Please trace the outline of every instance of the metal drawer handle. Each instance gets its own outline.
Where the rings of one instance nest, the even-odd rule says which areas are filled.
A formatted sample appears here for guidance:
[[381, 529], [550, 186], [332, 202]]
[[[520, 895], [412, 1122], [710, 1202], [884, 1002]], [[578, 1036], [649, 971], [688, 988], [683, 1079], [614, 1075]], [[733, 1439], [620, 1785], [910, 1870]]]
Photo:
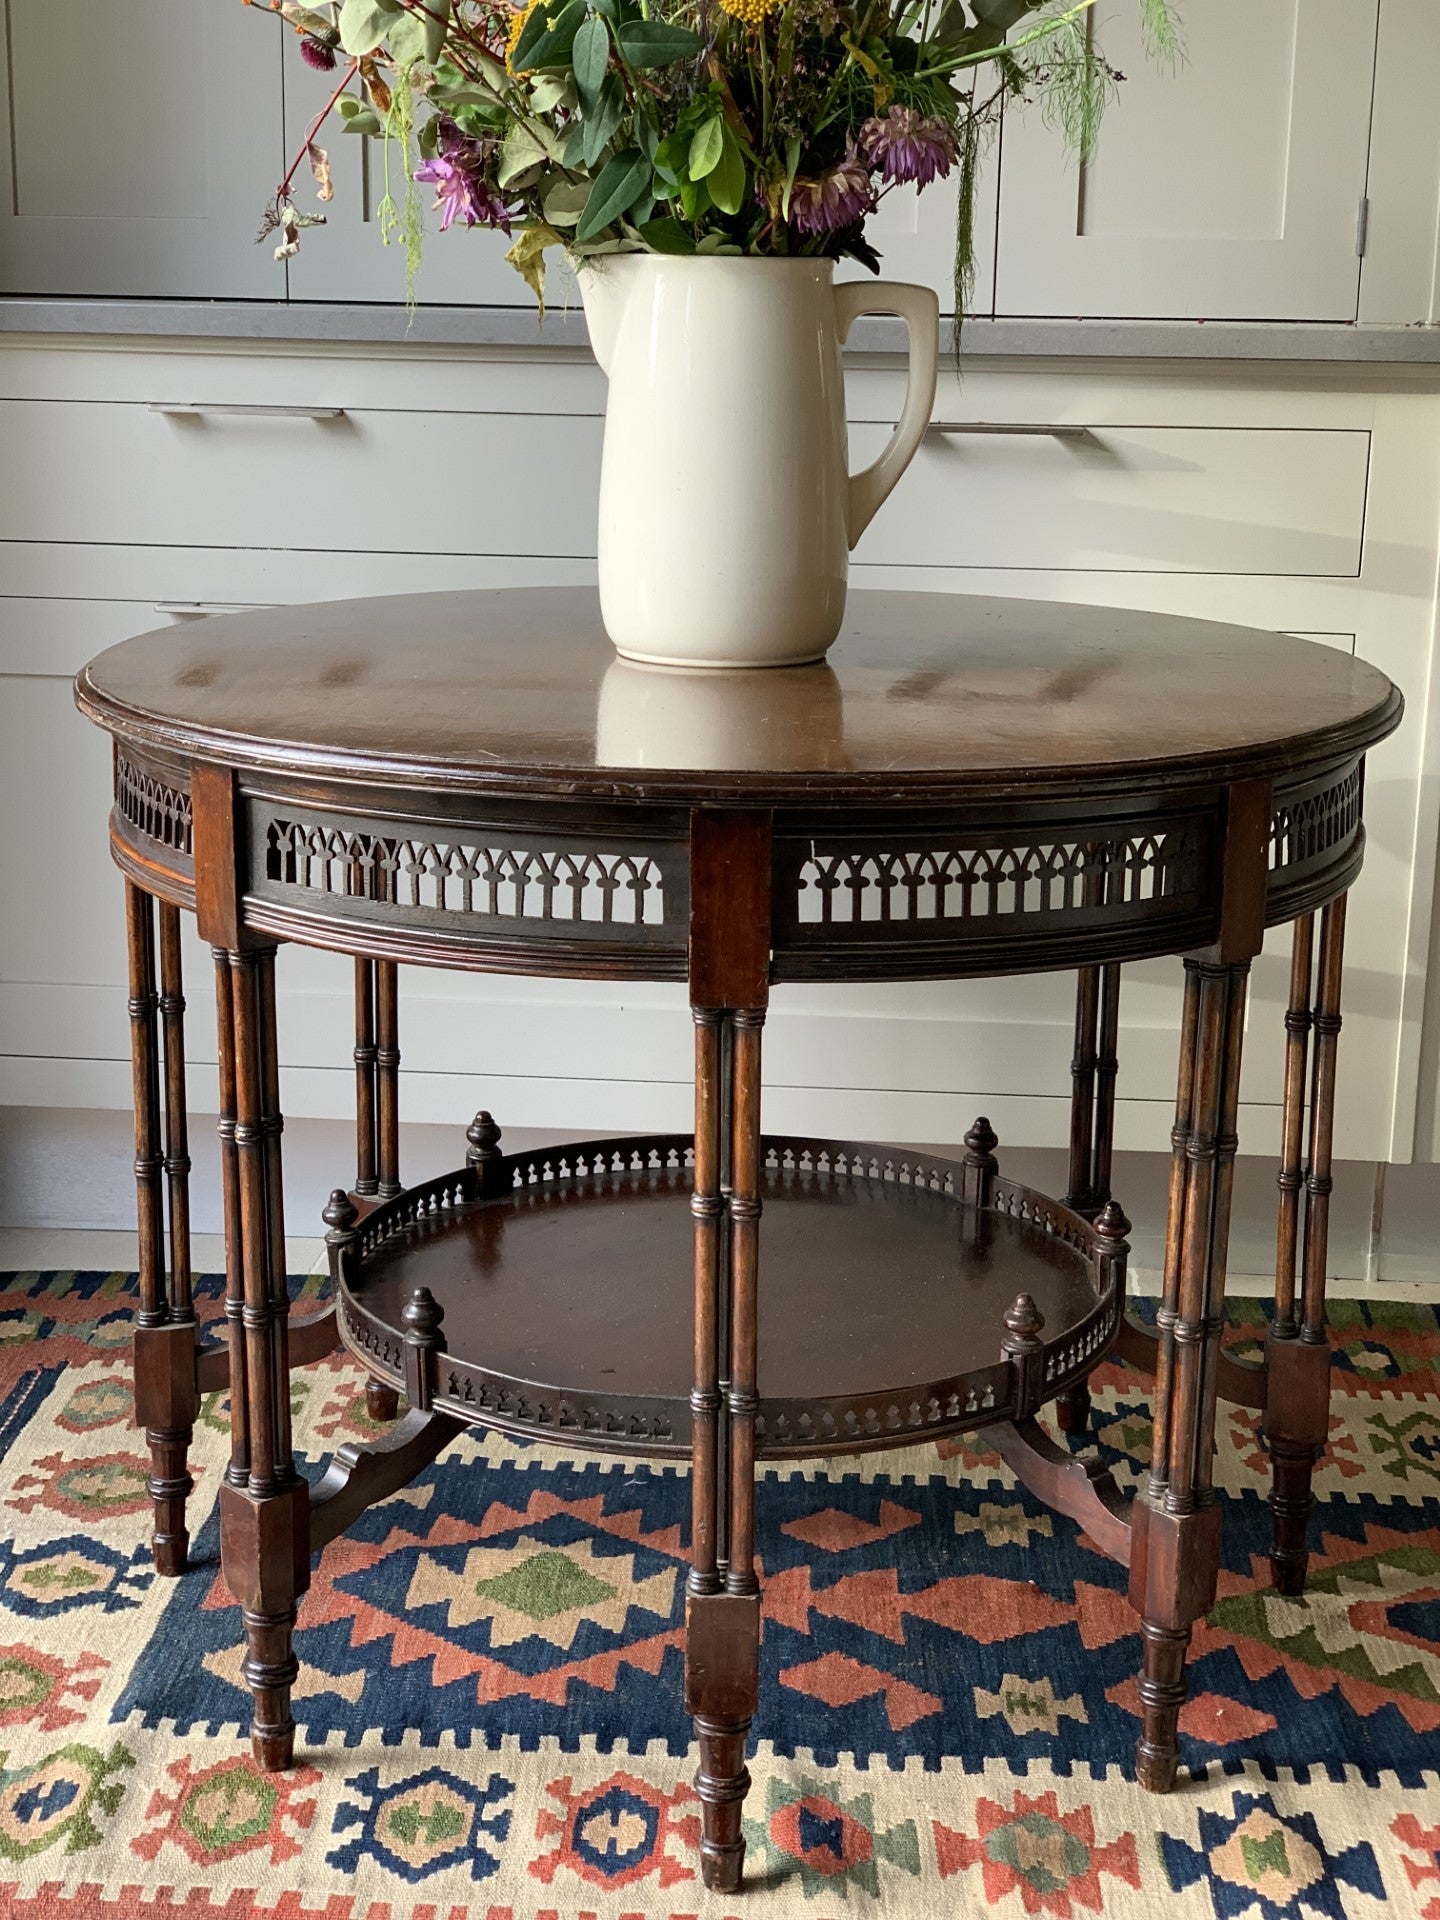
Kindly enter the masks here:
[[275, 603], [228, 603], [201, 601], [162, 601], [153, 603], [153, 611], [158, 614], [165, 614], [177, 617], [205, 617], [210, 615], [255, 610]]
[[319, 421], [343, 418], [346, 412], [344, 407], [330, 407], [257, 403], [219, 403], [164, 401], [148, 403], [148, 411], [167, 416], [226, 416], [312, 420]]
[[1026, 437], [1048, 437], [1060, 440], [1081, 440], [1090, 437], [1093, 429], [1080, 425], [1015, 423], [1009, 422], [946, 422], [936, 421], [929, 424], [927, 433], [937, 435], [1005, 436]]

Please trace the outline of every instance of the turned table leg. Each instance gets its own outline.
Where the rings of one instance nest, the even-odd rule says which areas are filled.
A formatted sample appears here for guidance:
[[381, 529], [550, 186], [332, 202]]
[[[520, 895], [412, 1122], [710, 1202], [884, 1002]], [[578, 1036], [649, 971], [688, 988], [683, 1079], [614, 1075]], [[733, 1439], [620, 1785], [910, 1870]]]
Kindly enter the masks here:
[[690, 991], [695, 1024], [694, 1341], [691, 1569], [687, 1578], [686, 1699], [701, 1751], [695, 1786], [702, 1806], [701, 1865], [706, 1887], [727, 1894], [739, 1889], [744, 1863], [743, 1805], [750, 1783], [744, 1754], [759, 1699], [760, 1588], [754, 1553], [754, 1480], [758, 1402], [758, 1266], [761, 1205], [761, 1036], [769, 990], [770, 821], [763, 814], [700, 812], [691, 819]]
[[759, 1584], [754, 1561], [754, 1497], [761, 1144], [759, 1122], [762, 1009], [725, 1016], [697, 1011], [697, 1121], [694, 1196], [696, 1283], [692, 1564], [687, 1586], [687, 1698], [701, 1750], [696, 1783], [703, 1810], [702, 1867], [707, 1887], [734, 1893], [740, 1885], [745, 1845], [740, 1821], [750, 1782], [744, 1754], [758, 1698]]
[[1140, 1785], [1163, 1793], [1172, 1785], [1178, 1760], [1177, 1722], [1186, 1694], [1185, 1661], [1193, 1623], [1213, 1604], [1219, 1565], [1221, 1515], [1212, 1480], [1217, 1367], [1224, 1316], [1225, 1267], [1234, 1161], [1248, 961], [1232, 964], [1188, 959], [1162, 1304], [1159, 1308], [1153, 1449], [1148, 1484], [1134, 1504], [1130, 1597], [1142, 1619], [1142, 1666], [1139, 1688], [1144, 1720], [1136, 1760]]
[[[398, 996], [395, 964], [367, 958], [356, 958], [355, 969], [356, 1173], [353, 1191], [358, 1198], [373, 1201], [399, 1193], [398, 1102]], [[394, 1422], [399, 1412], [398, 1390], [373, 1377], [365, 1385], [366, 1411], [378, 1423]]]
[[[137, 1424], [144, 1429], [152, 1463], [148, 1486], [153, 1511], [152, 1550], [156, 1572], [170, 1578], [185, 1572], [188, 1562], [187, 1498], [194, 1486], [186, 1462], [198, 1408], [196, 1377], [197, 1330], [192, 1293], [189, 1221], [183, 989], [178, 910], [163, 902], [158, 907], [160, 976], [157, 992], [155, 903], [147, 892], [126, 880], [126, 900], [132, 1054], [140, 1305], [136, 1318], [134, 1367]], [[168, 1282], [166, 1276], [167, 1202], [169, 1233]]]
[[[1336, 1057], [1341, 1022], [1340, 1005], [1346, 901], [1344, 895], [1323, 909], [1312, 1007], [1313, 915], [1295, 925], [1287, 1033], [1274, 1316], [1266, 1339], [1268, 1383], [1264, 1427], [1272, 1468], [1272, 1579], [1278, 1592], [1293, 1595], [1303, 1591], [1308, 1563], [1307, 1528], [1313, 1505], [1312, 1472], [1328, 1435], [1330, 1363], [1325, 1311]], [[1314, 1049], [1307, 1094], [1307, 1041], [1313, 1029]], [[1300, 1312], [1296, 1312], [1297, 1253], [1301, 1268]], [[1309, 1126], [1308, 1152], [1302, 1168], [1307, 1105]], [[1301, 1190], [1304, 1194], [1303, 1240], [1300, 1223]]]
[[[1068, 1178], [1064, 1203], [1092, 1220], [1112, 1197], [1115, 1094], [1118, 1066], [1119, 964], [1082, 968], [1077, 979]], [[1056, 1399], [1056, 1418], [1062, 1432], [1079, 1433], [1087, 1429], [1092, 1409], [1087, 1376]]]
[[220, 1036], [222, 1086], [234, 1084], [234, 1212], [226, 1212], [227, 1245], [236, 1261], [242, 1294], [239, 1316], [231, 1315], [232, 1341], [238, 1323], [243, 1366], [239, 1379], [232, 1373], [232, 1462], [221, 1496], [221, 1559], [225, 1582], [242, 1609], [249, 1648], [241, 1668], [253, 1697], [252, 1746], [258, 1764], [271, 1771], [291, 1765], [295, 1730], [289, 1696], [297, 1671], [292, 1644], [297, 1602], [309, 1578], [308, 1488], [294, 1468], [290, 1431], [288, 1321], [274, 993], [274, 948], [227, 954], [228, 988], [219, 998], [229, 1019]]

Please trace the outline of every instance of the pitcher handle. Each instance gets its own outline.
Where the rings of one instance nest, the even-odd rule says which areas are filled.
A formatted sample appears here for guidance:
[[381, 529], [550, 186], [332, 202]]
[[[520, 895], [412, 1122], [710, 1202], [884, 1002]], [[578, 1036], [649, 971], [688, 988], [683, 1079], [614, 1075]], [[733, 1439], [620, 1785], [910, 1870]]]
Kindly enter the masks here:
[[934, 290], [916, 283], [884, 282], [844, 282], [835, 287], [839, 336], [842, 346], [854, 321], [863, 314], [894, 314], [906, 322], [908, 337], [908, 378], [902, 414], [890, 440], [875, 462], [848, 479], [847, 542], [852, 550], [910, 462], [930, 422], [936, 386], [938, 362], [939, 304]]

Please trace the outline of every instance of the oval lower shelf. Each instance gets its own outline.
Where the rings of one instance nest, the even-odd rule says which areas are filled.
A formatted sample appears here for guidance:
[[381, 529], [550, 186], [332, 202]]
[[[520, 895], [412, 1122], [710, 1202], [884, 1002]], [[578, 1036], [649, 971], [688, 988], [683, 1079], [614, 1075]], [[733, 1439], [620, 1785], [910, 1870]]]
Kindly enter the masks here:
[[[962, 1164], [851, 1143], [766, 1139], [760, 1236], [758, 1450], [764, 1457], [841, 1453], [963, 1431], [1028, 1412], [1089, 1370], [1115, 1341], [1122, 1304], [1124, 1253], [1068, 1208], [1001, 1179], [984, 1210], [962, 1200]], [[435, 1408], [531, 1438], [563, 1438], [615, 1452], [688, 1454], [690, 1442], [693, 1252], [691, 1141], [658, 1135], [506, 1157], [486, 1171], [487, 1196], [473, 1168], [414, 1189], [368, 1214], [340, 1255], [340, 1326], [346, 1345], [381, 1378], [405, 1384], [404, 1308], [417, 1287], [427, 1287], [443, 1311], [442, 1350], [432, 1359]], [[1043, 1343], [1024, 1365], [1002, 1353], [1003, 1314], [1024, 1291], [1044, 1315]]]

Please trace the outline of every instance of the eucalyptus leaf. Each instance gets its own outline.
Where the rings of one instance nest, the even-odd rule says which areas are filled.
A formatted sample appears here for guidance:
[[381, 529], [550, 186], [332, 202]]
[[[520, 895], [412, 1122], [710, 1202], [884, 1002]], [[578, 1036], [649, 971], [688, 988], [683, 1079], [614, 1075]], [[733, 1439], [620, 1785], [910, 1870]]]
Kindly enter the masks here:
[[589, 169], [595, 165], [617, 132], [624, 114], [625, 103], [623, 89], [618, 75], [607, 74], [595, 109], [585, 116], [582, 133], [581, 161]]
[[716, 114], [699, 128], [694, 135], [689, 148], [687, 169], [690, 179], [697, 180], [704, 178], [713, 172], [721, 158], [724, 147], [724, 123], [722, 115]]
[[687, 175], [692, 137], [680, 127], [659, 142], [653, 157], [655, 169], [660, 178], [679, 184]]
[[387, 4], [387, 0], [344, 0], [338, 23], [342, 46], [353, 58], [374, 51], [386, 39], [387, 34], [402, 16], [398, 4]]
[[568, 76], [560, 73], [546, 73], [537, 78], [529, 90], [530, 109], [537, 114], [549, 114], [560, 106], [571, 107], [575, 104], [572, 84]]
[[444, 48], [450, 21], [451, 0], [426, 0], [427, 11], [414, 16], [421, 22], [425, 33], [425, 58], [432, 67], [440, 58]]
[[545, 194], [543, 205], [546, 220], [555, 228], [568, 228], [576, 225], [588, 199], [590, 191], [590, 182], [561, 179], [555, 182]]
[[781, 200], [783, 216], [788, 220], [789, 216], [794, 183], [798, 170], [802, 149], [802, 141], [799, 135], [792, 135], [787, 138], [786, 147], [786, 171]]
[[398, 69], [427, 62], [430, 57], [428, 51], [430, 43], [429, 24], [424, 16], [411, 12], [404, 12], [392, 22], [387, 35], [387, 44]]
[[512, 56], [512, 69], [517, 72], [569, 65], [575, 36], [587, 14], [587, 0], [567, 0], [567, 4], [553, 12], [547, 10], [545, 0], [541, 0], [527, 20]]
[[500, 152], [496, 173], [497, 183], [503, 188], [512, 186], [521, 178], [544, 164], [548, 156], [545, 147], [527, 128], [514, 124], [506, 137]]
[[626, 60], [636, 69], [661, 67], [703, 51], [704, 41], [689, 29], [658, 21], [639, 19], [626, 21], [617, 27], [616, 36]]
[[604, 18], [593, 12], [580, 26], [573, 39], [572, 64], [576, 86], [581, 104], [588, 113], [595, 106], [605, 79], [610, 55], [610, 34]]
[[383, 131], [383, 124], [379, 117], [370, 109], [361, 107], [358, 111], [346, 117], [342, 127], [343, 133], [378, 137]]
[[652, 173], [650, 163], [637, 148], [626, 148], [606, 163], [594, 182], [576, 232], [577, 241], [589, 240], [627, 212], [649, 189]]
[[683, 224], [670, 215], [648, 221], [639, 227], [640, 237], [651, 250], [661, 253], [679, 255], [693, 255], [696, 249], [694, 240]]
[[705, 180], [713, 203], [720, 211], [732, 215], [738, 213], [744, 201], [746, 181], [746, 161], [736, 138], [728, 123], [722, 123], [722, 150], [716, 165]]

